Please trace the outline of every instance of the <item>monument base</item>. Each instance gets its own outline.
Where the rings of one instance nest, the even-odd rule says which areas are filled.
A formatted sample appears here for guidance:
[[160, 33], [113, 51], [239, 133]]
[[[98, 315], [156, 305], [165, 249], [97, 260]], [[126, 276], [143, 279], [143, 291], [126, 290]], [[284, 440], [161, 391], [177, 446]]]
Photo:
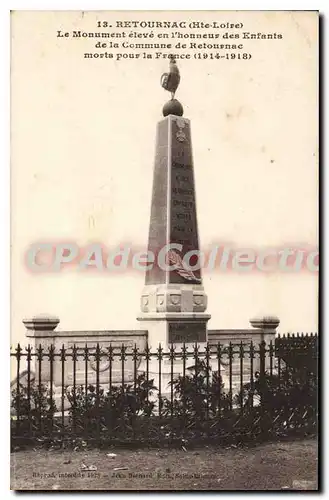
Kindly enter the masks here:
[[[147, 364], [144, 359], [138, 369], [139, 373], [148, 371], [148, 375], [149, 380], [154, 380], [154, 384], [161, 392], [162, 396], [168, 396], [170, 393], [170, 387], [169, 382], [174, 379], [183, 374], [185, 365], [185, 373], [188, 374], [189, 369], [195, 365], [195, 360], [192, 354], [195, 344], [197, 343], [201, 352], [207, 344], [207, 323], [210, 318], [210, 314], [200, 313], [174, 313], [167, 312], [163, 313], [155, 313], [143, 314], [137, 318], [140, 322], [141, 328], [148, 331], [148, 345], [151, 352], [154, 353], [150, 358]], [[181, 356], [184, 344], [189, 355], [184, 362]], [[171, 346], [173, 346], [177, 357], [171, 361], [169, 354]], [[159, 346], [161, 346], [161, 365], [158, 357], [155, 353], [160, 355]]]
[[148, 345], [151, 350], [158, 348], [160, 343], [163, 349], [169, 349], [168, 345], [172, 344], [176, 345], [202, 343], [207, 343], [207, 323], [211, 316], [210, 314], [202, 313], [182, 312], [178, 313], [166, 312], [161, 313], [144, 313], [137, 318], [140, 322], [141, 330], [148, 330]]

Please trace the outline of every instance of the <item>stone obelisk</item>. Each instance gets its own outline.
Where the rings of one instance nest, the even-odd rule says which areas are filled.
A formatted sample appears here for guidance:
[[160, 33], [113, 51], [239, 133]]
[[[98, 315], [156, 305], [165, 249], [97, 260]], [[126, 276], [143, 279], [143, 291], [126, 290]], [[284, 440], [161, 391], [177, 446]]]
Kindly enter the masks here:
[[146, 271], [145, 284], [141, 299], [141, 313], [138, 318], [142, 328], [148, 330], [148, 342], [150, 348], [157, 348], [160, 342], [164, 350], [169, 344], [196, 343], [203, 343], [207, 341], [207, 322], [211, 316], [205, 313], [207, 305], [207, 297], [204, 291], [200, 266], [202, 263], [200, 258], [192, 151], [190, 121], [183, 116], [183, 107], [174, 97], [181, 77], [174, 59], [170, 59], [170, 72], [161, 77], [161, 85], [172, 94], [171, 100], [164, 105], [163, 112], [164, 118], [157, 125], [157, 134], [150, 225], [149, 232], [148, 251], [152, 258]]

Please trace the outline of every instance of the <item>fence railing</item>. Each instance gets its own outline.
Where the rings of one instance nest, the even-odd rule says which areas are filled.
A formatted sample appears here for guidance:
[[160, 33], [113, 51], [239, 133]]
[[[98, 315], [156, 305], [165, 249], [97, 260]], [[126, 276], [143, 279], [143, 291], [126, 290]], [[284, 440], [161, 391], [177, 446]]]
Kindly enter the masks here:
[[317, 373], [318, 337], [313, 335], [280, 337], [269, 344], [235, 343], [200, 346], [183, 344], [179, 348], [172, 345], [151, 350], [147, 347], [141, 351], [135, 346], [85, 345], [37, 347], [34, 351], [30, 345], [24, 348], [19, 345], [10, 352], [17, 376], [12, 385], [12, 440], [46, 440], [50, 441], [77, 438], [100, 441], [172, 442], [191, 439], [243, 440], [282, 435], [292, 432], [313, 432], [317, 424]]

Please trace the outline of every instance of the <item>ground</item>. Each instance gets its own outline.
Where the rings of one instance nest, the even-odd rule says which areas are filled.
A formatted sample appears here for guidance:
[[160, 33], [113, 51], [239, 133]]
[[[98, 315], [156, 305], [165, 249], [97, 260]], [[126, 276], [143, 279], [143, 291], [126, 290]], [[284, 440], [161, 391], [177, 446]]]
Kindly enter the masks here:
[[[201, 448], [175, 450], [161, 449], [135, 450], [119, 449], [72, 451], [25, 450], [13, 452], [11, 462], [11, 488], [17, 490], [159, 490], [270, 490], [293, 489], [316, 489], [318, 460], [317, 455], [317, 443], [315, 439], [296, 440], [296, 441], [269, 443], [243, 448], [205, 446]], [[97, 470], [85, 471], [84, 467], [94, 466]], [[108, 453], [117, 453], [113, 459]], [[115, 468], [127, 469], [115, 471]]]

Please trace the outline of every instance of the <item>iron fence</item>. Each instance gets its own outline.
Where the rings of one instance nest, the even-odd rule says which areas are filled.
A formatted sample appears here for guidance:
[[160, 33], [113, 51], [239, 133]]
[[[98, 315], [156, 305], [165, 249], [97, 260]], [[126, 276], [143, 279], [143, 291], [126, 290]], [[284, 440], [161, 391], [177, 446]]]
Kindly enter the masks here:
[[146, 345], [142, 350], [134, 346], [101, 345], [39, 346], [35, 349], [18, 345], [11, 353], [16, 375], [11, 391], [11, 430], [13, 442], [60, 442], [80, 439], [86, 441], [104, 442], [171, 443], [203, 439], [235, 441], [281, 436], [294, 432], [315, 432], [317, 424], [317, 376], [318, 336], [281, 336], [271, 343], [236, 342], [199, 345], [184, 344], [179, 347], [173, 345], [151, 349]]

